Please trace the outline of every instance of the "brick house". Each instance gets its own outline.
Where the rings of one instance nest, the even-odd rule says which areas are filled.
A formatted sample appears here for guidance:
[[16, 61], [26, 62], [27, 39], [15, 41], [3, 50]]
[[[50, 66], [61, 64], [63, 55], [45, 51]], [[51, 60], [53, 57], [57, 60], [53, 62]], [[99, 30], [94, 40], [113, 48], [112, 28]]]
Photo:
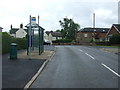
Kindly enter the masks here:
[[85, 28], [81, 29], [81, 30], [77, 32], [77, 38], [76, 39], [78, 43], [87, 42], [91, 42], [92, 40], [97, 41], [103, 41], [104, 40], [106, 35], [109, 30], [109, 28]]
[[109, 38], [114, 34], [120, 34], [120, 24], [113, 24], [112, 27], [111, 27], [106, 35], [106, 40], [109, 41]]

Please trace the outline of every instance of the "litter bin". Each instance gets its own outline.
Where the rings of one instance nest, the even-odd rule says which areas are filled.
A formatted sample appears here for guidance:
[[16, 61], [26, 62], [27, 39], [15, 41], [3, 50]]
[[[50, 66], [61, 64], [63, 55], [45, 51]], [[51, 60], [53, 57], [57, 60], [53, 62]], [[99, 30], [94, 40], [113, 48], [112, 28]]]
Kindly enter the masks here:
[[11, 43], [10, 50], [10, 59], [17, 59], [17, 44], [15, 43]]

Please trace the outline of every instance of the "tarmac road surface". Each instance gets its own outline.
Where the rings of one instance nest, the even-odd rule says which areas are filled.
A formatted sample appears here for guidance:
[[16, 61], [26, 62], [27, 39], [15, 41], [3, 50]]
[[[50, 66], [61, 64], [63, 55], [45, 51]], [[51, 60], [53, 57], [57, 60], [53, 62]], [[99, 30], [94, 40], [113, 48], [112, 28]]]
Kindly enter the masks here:
[[54, 57], [52, 59], [47, 65], [43, 71], [30, 88], [118, 88], [118, 78], [120, 78], [120, 76], [118, 73], [118, 55], [115, 54], [102, 51], [99, 50], [94, 48], [83, 46], [56, 46], [56, 53]]

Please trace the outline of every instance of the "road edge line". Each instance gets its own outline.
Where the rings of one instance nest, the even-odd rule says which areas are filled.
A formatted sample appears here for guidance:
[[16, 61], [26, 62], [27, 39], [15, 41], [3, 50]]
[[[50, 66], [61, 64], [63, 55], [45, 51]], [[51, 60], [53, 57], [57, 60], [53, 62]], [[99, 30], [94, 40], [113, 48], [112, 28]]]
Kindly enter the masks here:
[[51, 61], [51, 60], [55, 54], [56, 52], [56, 46], [54, 52], [52, 55], [48, 60]]
[[56, 46], [54, 52], [51, 57], [44, 62], [38, 71], [32, 78], [24, 87], [24, 90], [30, 89], [29, 88], [37, 78], [40, 74], [49, 61], [51, 61], [51, 60], [55, 54], [56, 52]]
[[40, 74], [44, 68], [46, 64], [47, 64], [49, 60], [46, 60], [42, 65], [38, 71], [26, 85], [25, 84], [24, 90], [27, 90], [32, 84]]

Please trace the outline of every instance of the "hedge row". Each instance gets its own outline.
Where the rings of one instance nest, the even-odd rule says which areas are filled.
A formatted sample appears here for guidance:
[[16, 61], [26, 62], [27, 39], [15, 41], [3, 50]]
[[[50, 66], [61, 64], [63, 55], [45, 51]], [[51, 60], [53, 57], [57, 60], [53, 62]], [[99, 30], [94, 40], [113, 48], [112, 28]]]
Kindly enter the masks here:
[[112, 44], [120, 44], [120, 34], [113, 34], [111, 38], [110, 36], [110, 41], [108, 41]]
[[10, 44], [13, 43], [17, 43], [17, 49], [19, 50], [28, 48], [27, 47], [27, 39], [25, 38], [15, 38], [11, 37], [8, 33], [4, 32], [2, 32], [2, 54], [9, 53], [10, 51]]
[[69, 43], [73, 41], [70, 39], [59, 39], [51, 42], [56, 43]]

